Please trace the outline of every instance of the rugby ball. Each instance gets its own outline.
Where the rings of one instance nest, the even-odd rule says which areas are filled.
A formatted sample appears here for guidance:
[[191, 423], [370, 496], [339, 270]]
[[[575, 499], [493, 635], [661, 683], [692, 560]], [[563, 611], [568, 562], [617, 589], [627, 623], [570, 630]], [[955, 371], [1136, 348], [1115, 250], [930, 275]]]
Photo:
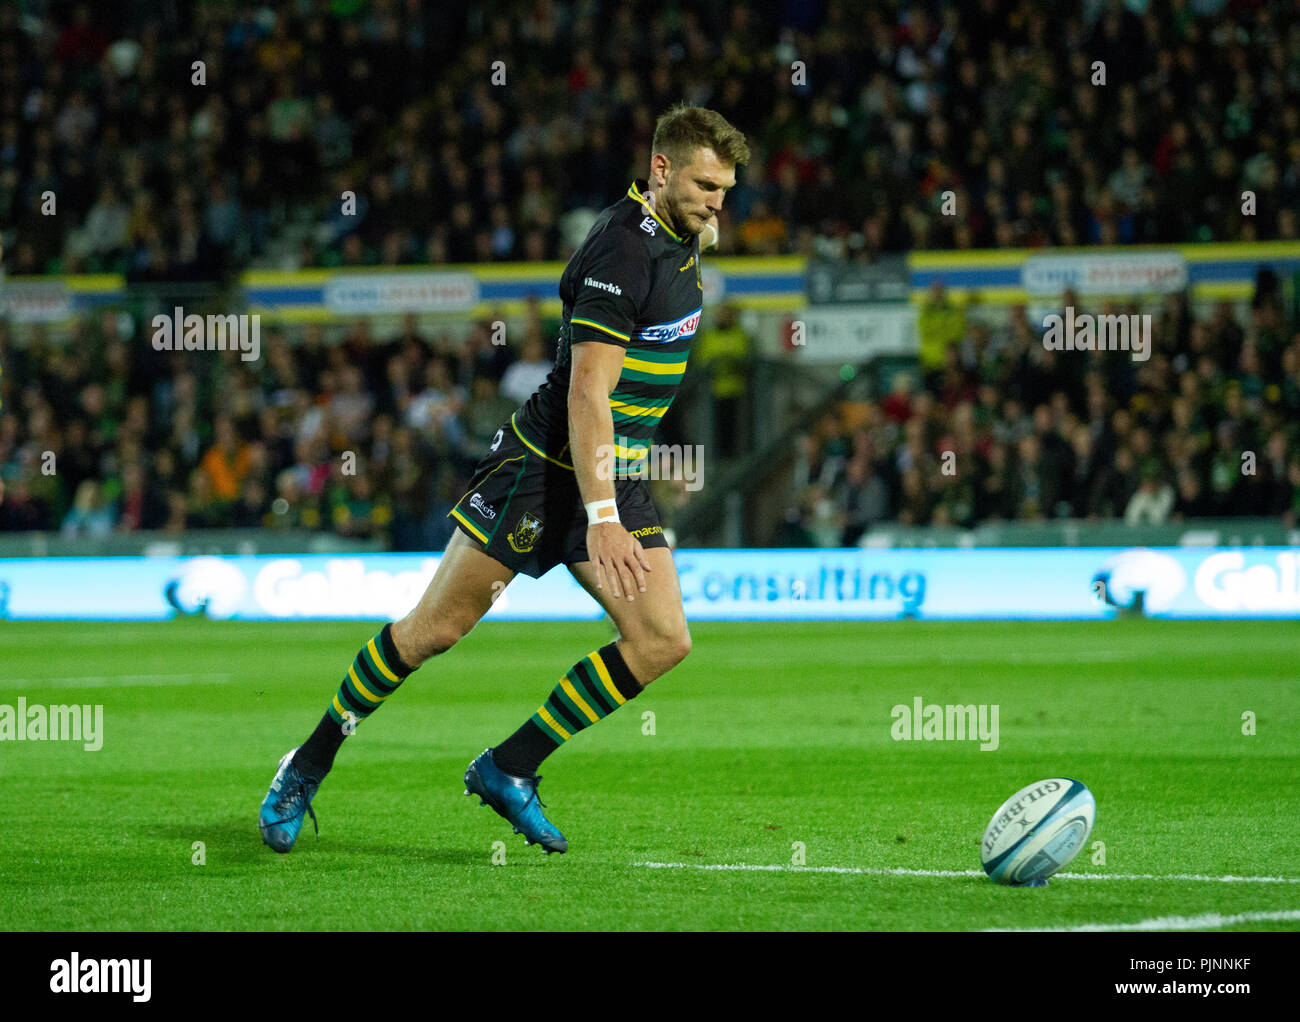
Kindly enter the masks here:
[[981, 862], [986, 874], [999, 883], [1016, 886], [1045, 886], [1049, 877], [1070, 862], [1082, 848], [1092, 830], [1096, 812], [1095, 797], [1085, 785], [1075, 779], [1058, 777], [1038, 781], [1019, 790], [998, 808], [986, 829], [981, 845]]

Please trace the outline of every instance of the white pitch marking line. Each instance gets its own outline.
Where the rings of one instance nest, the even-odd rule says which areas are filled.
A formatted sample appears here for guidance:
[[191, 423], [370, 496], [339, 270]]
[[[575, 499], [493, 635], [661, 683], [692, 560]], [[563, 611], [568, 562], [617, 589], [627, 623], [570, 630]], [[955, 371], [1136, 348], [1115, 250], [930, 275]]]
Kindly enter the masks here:
[[1130, 932], [1184, 930], [1217, 929], [1244, 923], [1261, 922], [1300, 921], [1300, 910], [1282, 910], [1278, 911], [1249, 912], [1226, 916], [1214, 912], [1192, 917], [1172, 916], [1147, 919], [1134, 923], [1094, 923], [1065, 927], [987, 929], [983, 932]]
[[682, 868], [710, 871], [751, 871], [819, 873], [940, 877], [984, 876], [982, 871], [971, 870], [959, 871], [937, 870], [923, 870], [820, 866], [679, 863], [654, 862], [633, 862], [633, 866], [659, 869]]
[[1300, 877], [1246, 877], [1230, 875], [1220, 876], [1185, 874], [1156, 875], [1152, 874], [1094, 874], [1063, 872], [1052, 875], [1073, 879], [1096, 880], [1133, 880], [1186, 881], [1221, 883], [1259, 883], [1300, 884]]
[[[880, 876], [904, 876], [948, 878], [957, 877], [985, 877], [982, 870], [920, 870], [895, 868], [730, 864], [709, 864], [654, 862], [635, 862], [632, 866], [659, 869], [682, 868], [709, 871], [750, 871], [849, 874]], [[1216, 882], [1221, 883], [1300, 884], [1300, 877], [1264, 877], [1216, 876], [1184, 874], [1163, 875], [1145, 874], [1096, 874], [1068, 873], [1054, 873], [1054, 877], [1083, 880], [1138, 880]]]
[[75, 676], [7, 679], [0, 683], [6, 688], [26, 686], [36, 689], [45, 688], [90, 688], [116, 686], [211, 684], [229, 682], [233, 676], [229, 674], [126, 674], [120, 675]]

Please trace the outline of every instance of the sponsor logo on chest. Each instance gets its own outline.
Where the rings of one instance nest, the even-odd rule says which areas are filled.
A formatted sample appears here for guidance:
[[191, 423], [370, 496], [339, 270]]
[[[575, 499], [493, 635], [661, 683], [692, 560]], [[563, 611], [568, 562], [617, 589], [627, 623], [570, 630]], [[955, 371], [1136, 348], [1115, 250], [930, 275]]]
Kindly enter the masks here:
[[658, 343], [666, 343], [682, 338], [691, 337], [697, 330], [701, 315], [703, 309], [698, 309], [687, 316], [675, 322], [650, 326], [637, 330], [634, 336], [638, 339]]

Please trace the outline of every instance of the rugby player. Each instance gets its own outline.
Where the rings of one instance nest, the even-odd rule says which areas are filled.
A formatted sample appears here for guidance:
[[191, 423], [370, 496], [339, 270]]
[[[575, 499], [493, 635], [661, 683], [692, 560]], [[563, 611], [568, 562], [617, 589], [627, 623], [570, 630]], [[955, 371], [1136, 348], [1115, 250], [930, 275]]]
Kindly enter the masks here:
[[347, 734], [391, 697], [403, 680], [428, 659], [446, 652], [471, 631], [518, 572], [538, 578], [561, 562], [612, 617], [620, 637], [574, 663], [519, 730], [473, 759], [465, 775], [465, 788], [547, 853], [567, 851], [567, 840], [542, 812], [536, 769], [550, 753], [639, 694], [688, 655], [691, 644], [674, 564], [640, 465], [684, 374], [702, 308], [699, 250], [717, 242], [717, 213], [749, 154], [744, 135], [713, 110], [679, 104], [656, 121], [648, 179], [634, 181], [623, 198], [603, 211], [564, 269], [559, 287], [563, 310], [555, 368], [534, 395], [504, 423], [451, 515], [458, 526], [423, 597], [405, 618], [386, 626], [360, 649], [318, 726], [304, 744], [283, 756], [258, 816], [264, 842], [280, 853], [291, 850], [311, 803]]

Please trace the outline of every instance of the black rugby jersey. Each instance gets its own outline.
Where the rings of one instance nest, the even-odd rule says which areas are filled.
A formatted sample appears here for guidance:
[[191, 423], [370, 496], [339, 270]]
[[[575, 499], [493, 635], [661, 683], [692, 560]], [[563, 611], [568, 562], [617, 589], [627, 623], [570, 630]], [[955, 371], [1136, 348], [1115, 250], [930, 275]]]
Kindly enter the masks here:
[[691, 343], [703, 308], [697, 236], [675, 234], [645, 201], [647, 181], [636, 180], [623, 198], [602, 212], [562, 273], [559, 290], [564, 308], [554, 368], [537, 392], [511, 418], [516, 433], [531, 450], [572, 469], [567, 404], [571, 372], [571, 344], [593, 340], [626, 348], [622, 372], [610, 399], [617, 453], [625, 469], [647, 455], [652, 436], [672, 402], [685, 371]]

